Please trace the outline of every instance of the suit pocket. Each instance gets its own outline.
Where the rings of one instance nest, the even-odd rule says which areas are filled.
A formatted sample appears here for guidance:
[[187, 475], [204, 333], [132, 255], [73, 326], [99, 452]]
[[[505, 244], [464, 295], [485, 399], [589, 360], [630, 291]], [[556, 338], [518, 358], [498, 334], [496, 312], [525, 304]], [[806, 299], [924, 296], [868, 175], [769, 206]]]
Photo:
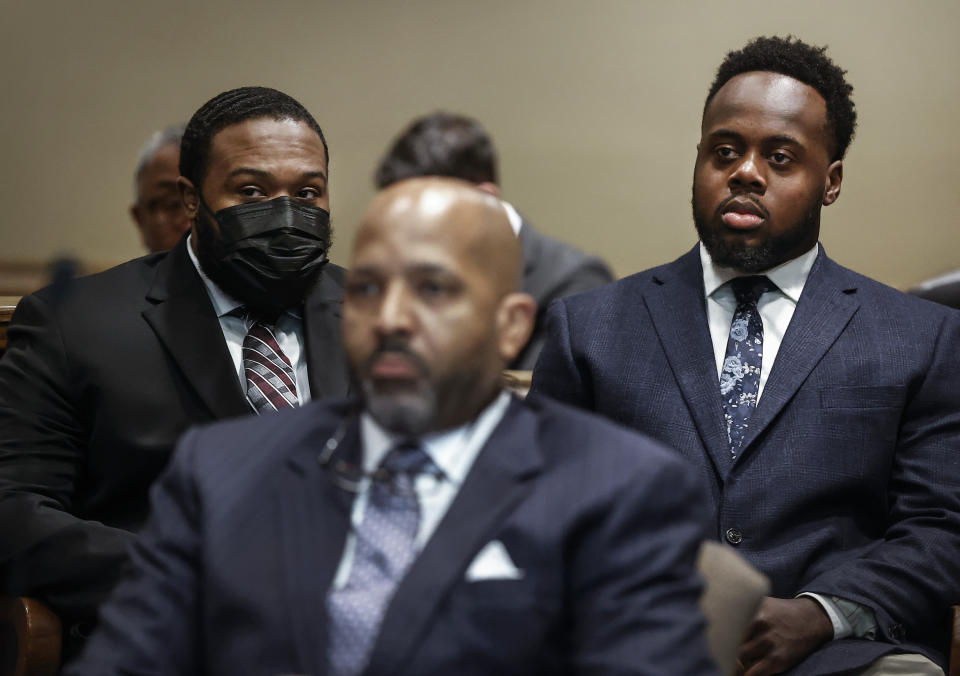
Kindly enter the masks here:
[[885, 408], [894, 409], [902, 408], [904, 404], [906, 386], [839, 386], [820, 389], [820, 403], [822, 408], [871, 409]]
[[534, 587], [521, 579], [487, 579], [483, 580], [465, 581], [457, 587], [454, 593], [465, 602], [476, 606], [497, 605], [540, 605], [539, 595]]

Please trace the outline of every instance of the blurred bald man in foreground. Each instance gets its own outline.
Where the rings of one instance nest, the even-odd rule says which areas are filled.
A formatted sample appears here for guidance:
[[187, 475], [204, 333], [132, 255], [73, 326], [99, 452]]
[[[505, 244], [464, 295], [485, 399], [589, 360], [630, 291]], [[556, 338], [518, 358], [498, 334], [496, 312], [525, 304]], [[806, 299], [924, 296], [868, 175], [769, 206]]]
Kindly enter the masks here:
[[377, 196], [359, 229], [344, 302], [343, 333], [359, 400], [312, 404], [277, 415], [206, 427], [186, 434], [167, 473], [153, 491], [153, 517], [132, 550], [133, 569], [102, 613], [100, 630], [71, 674], [145, 673], [476, 674], [712, 674], [698, 604], [700, 585], [693, 568], [707, 517], [700, 485], [677, 457], [638, 434], [550, 401], [526, 404], [503, 391], [499, 374], [525, 344], [536, 311], [531, 297], [517, 292], [520, 250], [499, 200], [457, 180], [431, 178], [402, 181]]

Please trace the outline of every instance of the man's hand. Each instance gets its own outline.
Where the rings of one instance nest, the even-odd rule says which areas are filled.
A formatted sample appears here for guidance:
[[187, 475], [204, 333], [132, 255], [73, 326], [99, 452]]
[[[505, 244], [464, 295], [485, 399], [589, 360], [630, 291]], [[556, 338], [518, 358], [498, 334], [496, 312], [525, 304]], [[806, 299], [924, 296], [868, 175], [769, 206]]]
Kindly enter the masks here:
[[763, 602], [750, 628], [746, 639], [738, 651], [738, 662], [742, 667], [744, 676], [763, 676], [782, 673], [795, 665], [833, 636], [833, 627], [829, 618], [819, 604], [811, 598], [782, 599], [767, 597]]

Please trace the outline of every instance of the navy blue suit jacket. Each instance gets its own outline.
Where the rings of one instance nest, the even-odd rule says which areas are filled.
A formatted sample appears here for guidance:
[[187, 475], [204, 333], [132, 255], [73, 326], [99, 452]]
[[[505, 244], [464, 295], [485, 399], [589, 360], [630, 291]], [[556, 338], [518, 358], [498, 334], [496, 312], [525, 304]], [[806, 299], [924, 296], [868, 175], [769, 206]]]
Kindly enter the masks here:
[[533, 375], [533, 398], [541, 393], [600, 413], [662, 441], [696, 464], [709, 486], [714, 510], [713, 535], [729, 542], [772, 580], [773, 596], [789, 598], [802, 591], [831, 594], [864, 604], [874, 609], [880, 630], [876, 642], [850, 639], [830, 642], [797, 667], [796, 673], [830, 673], [865, 665], [890, 650], [924, 653], [944, 665], [949, 604], [960, 602], [960, 313], [906, 295], [837, 265], [820, 250], [778, 353], [738, 458], [730, 459], [715, 361], [707, 320], [700, 258], [696, 248], [674, 262], [634, 275], [600, 289], [555, 302], [550, 310], [548, 339]]
[[[647, 439], [594, 416], [545, 401], [534, 406], [514, 401], [479, 455], [451, 507], [399, 587], [387, 611], [367, 674], [715, 674], [706, 651], [694, 560], [706, 528], [707, 507], [695, 472], [668, 450]], [[325, 598], [342, 555], [353, 496], [338, 486], [317, 460], [325, 442], [344, 423], [342, 448], [349, 460], [359, 461], [359, 427], [345, 404], [314, 403], [299, 410], [212, 426], [188, 433], [153, 493], [153, 516], [130, 552], [134, 568], [102, 610], [99, 630], [69, 674], [324, 674], [326, 649]], [[466, 582], [464, 574], [473, 557], [491, 540], [500, 540], [523, 577]]]

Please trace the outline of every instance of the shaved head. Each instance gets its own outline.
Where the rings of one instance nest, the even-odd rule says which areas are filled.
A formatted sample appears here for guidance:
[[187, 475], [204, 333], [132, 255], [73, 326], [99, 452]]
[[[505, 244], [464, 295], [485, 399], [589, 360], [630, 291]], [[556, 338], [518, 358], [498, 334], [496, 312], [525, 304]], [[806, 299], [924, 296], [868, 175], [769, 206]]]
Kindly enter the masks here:
[[363, 395], [365, 407], [382, 426], [408, 436], [459, 425], [475, 417], [500, 391], [502, 370], [528, 342], [537, 306], [531, 297], [517, 291], [521, 272], [521, 249], [499, 200], [468, 183], [449, 178], [427, 177], [404, 180], [392, 185], [376, 196], [364, 217], [356, 237], [344, 303], [344, 339], [352, 372]]
[[427, 237], [444, 241], [449, 247], [462, 248], [468, 257], [484, 268], [501, 295], [519, 290], [522, 260], [520, 244], [510, 225], [507, 214], [499, 199], [467, 182], [454, 179], [434, 177], [423, 177], [405, 180], [391, 185], [377, 195], [367, 211], [357, 236], [355, 250], [362, 245], [366, 238], [382, 236], [383, 230], [401, 227], [410, 238]]

